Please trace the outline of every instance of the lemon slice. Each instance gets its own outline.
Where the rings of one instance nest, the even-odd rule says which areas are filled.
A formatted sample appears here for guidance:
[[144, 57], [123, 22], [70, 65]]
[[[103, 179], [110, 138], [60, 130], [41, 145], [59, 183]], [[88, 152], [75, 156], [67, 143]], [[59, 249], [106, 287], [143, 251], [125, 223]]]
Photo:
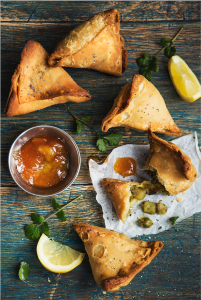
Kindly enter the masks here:
[[181, 57], [180, 57], [176, 55], [171, 57], [168, 63], [168, 68], [170, 76], [174, 86], [177, 92], [180, 96], [183, 99], [188, 102], [193, 102], [199, 98], [201, 97], [201, 86], [197, 78], [190, 68], [189, 67], [184, 61]]
[[67, 246], [54, 241], [54, 240], [50, 239], [44, 234], [43, 233], [39, 240], [37, 246], [37, 254], [40, 261], [45, 268], [52, 272], [59, 273], [65, 273], [70, 271], [79, 265], [83, 261], [85, 254], [75, 250]]

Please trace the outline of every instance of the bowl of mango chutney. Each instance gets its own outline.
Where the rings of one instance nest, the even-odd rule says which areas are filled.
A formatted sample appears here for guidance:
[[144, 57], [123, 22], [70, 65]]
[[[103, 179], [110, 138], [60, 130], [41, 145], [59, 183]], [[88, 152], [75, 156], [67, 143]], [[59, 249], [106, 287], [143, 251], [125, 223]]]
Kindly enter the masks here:
[[56, 127], [47, 125], [42, 125], [30, 128], [19, 135], [10, 148], [8, 161], [10, 173], [17, 185], [27, 192], [33, 195], [46, 197], [55, 195], [67, 189], [75, 180], [80, 170], [81, 160], [79, 149], [72, 137], [66, 132]]

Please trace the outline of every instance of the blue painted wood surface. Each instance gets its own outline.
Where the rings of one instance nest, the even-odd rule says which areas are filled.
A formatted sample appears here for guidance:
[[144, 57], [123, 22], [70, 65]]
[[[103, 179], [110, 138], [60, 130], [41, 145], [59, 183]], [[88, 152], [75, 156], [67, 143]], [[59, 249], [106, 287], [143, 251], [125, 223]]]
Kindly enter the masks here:
[[[10, 176], [7, 164], [8, 151], [15, 138], [22, 132], [32, 126], [46, 124], [53, 125], [65, 130], [75, 139], [81, 152], [82, 162], [81, 169], [78, 177], [70, 189], [57, 196], [57, 200], [61, 205], [83, 192], [83, 198], [77, 203], [72, 203], [66, 211], [67, 222], [63, 223], [52, 217], [50, 223], [51, 237], [77, 250], [84, 251], [84, 245], [72, 228], [71, 223], [80, 221], [100, 226], [104, 226], [101, 209], [95, 199], [95, 193], [92, 186], [86, 162], [88, 156], [96, 151], [94, 134], [85, 126], [81, 134], [77, 136], [74, 119], [66, 112], [69, 105], [74, 113], [80, 116], [93, 113], [93, 125], [100, 133], [100, 125], [103, 118], [111, 107], [114, 99], [123, 85], [130, 81], [134, 73], [138, 73], [138, 67], [135, 60], [143, 53], [156, 54], [160, 48], [159, 42], [161, 37], [172, 38], [182, 26], [186, 25], [185, 29], [175, 42], [177, 53], [185, 60], [200, 79], [200, 2], [185, 2], [178, 1], [168, 2], [164, 1], [100, 2], [59, 2], [27, 1], [25, 2], [1, 2], [2, 58], [2, 113], [1, 117], [2, 123], [1, 131], [2, 137], [2, 185], [1, 189], [2, 209], [2, 299], [125, 299], [146, 300], [179, 299], [192, 300], [200, 298], [200, 214], [196, 214], [190, 218], [179, 223], [169, 230], [157, 235], [141, 237], [146, 240], [159, 239], [165, 243], [164, 247], [152, 263], [139, 273], [128, 286], [115, 293], [103, 294], [94, 281], [87, 256], [79, 267], [68, 273], [59, 275], [47, 271], [39, 262], [36, 253], [36, 243], [25, 239], [23, 226], [30, 223], [30, 216], [31, 212], [40, 213], [46, 216], [52, 211], [50, 203], [51, 199], [32, 196], [19, 189]], [[39, 41], [50, 54], [56, 45], [70, 30], [94, 14], [116, 6], [120, 14], [121, 26], [121, 33], [125, 40], [125, 44], [128, 51], [128, 68], [122, 77], [118, 78], [90, 70], [66, 69], [73, 78], [80, 86], [89, 91], [92, 96], [92, 100], [85, 103], [77, 104], [68, 103], [50, 107], [46, 109], [25, 115], [11, 118], [6, 117], [3, 112], [9, 91], [11, 77], [20, 59], [20, 55], [26, 40], [31, 38]], [[200, 120], [200, 99], [191, 104], [184, 101], [178, 96], [170, 80], [167, 69], [168, 59], [162, 54], [159, 58], [160, 73], [154, 73], [152, 82], [159, 89], [174, 120], [184, 135], [196, 130], [201, 144]], [[148, 144], [147, 134], [120, 128], [112, 131], [119, 131], [124, 135], [121, 144], [131, 143], [140, 144]], [[31, 274], [26, 282], [21, 282], [18, 278], [19, 263], [24, 260], [31, 265]], [[160, 136], [168, 141], [174, 137]], [[110, 147], [107, 154], [115, 147]]]

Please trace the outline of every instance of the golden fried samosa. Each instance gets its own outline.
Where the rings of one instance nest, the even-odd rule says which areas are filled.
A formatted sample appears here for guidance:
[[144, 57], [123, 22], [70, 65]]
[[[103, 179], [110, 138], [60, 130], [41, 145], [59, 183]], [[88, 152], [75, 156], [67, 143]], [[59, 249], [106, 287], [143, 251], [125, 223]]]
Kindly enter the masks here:
[[84, 243], [86, 251], [89, 257], [89, 260], [94, 278], [96, 282], [103, 291], [110, 292], [119, 290], [120, 287], [128, 285], [135, 275], [150, 263], [163, 247], [163, 242], [159, 241], [150, 241], [132, 240], [125, 235], [118, 232], [95, 226], [81, 223], [76, 223], [72, 225]]
[[136, 130], [144, 131], [148, 131], [148, 128], [155, 132], [170, 135], [181, 136], [181, 130], [177, 127], [172, 118], [167, 108], [163, 98], [159, 92], [153, 84], [147, 80], [144, 76], [138, 74], [134, 74], [133, 78], [131, 83], [124, 86], [119, 94], [115, 99], [114, 104], [112, 108], [104, 119], [102, 123], [101, 128], [103, 132], [107, 132], [110, 128], [120, 126], [128, 126]]
[[152, 183], [148, 181], [144, 181], [141, 183], [128, 181], [124, 181], [116, 179], [110, 178], [105, 178], [101, 180], [101, 183], [111, 200], [114, 206], [117, 215], [120, 220], [124, 223], [125, 223], [125, 221], [132, 211], [134, 204], [141, 200], [143, 200], [146, 195], [146, 194], [150, 194], [156, 192], [155, 187]]
[[69, 101], [76, 102], [82, 102], [92, 99], [89, 93], [77, 85], [71, 77], [62, 67], [52, 68], [49, 66], [47, 60], [48, 54], [42, 46], [37, 41], [29, 40], [26, 44], [21, 55], [21, 61], [12, 77], [10, 91], [5, 110], [5, 114], [10, 117], [27, 113], [42, 109], [49, 106], [60, 103], [64, 103]]
[[159, 138], [149, 129], [148, 133], [150, 145], [150, 151], [149, 156], [147, 160], [143, 169], [150, 172], [156, 179], [159, 183], [163, 185], [170, 195], [176, 195], [190, 188], [190, 187], [197, 178], [197, 173], [196, 168], [192, 165], [190, 157], [188, 156], [176, 145], [174, 143], [165, 141]]
[[126, 68], [127, 62], [127, 52], [124, 46], [124, 40], [119, 33], [120, 28], [119, 17], [119, 12], [115, 9], [109, 9], [111, 10], [104, 11], [95, 15], [74, 29], [56, 46], [56, 48], [49, 58], [49, 62], [50, 66], [60, 66], [78, 68], [86, 68], [95, 70], [113, 75], [120, 76], [122, 75]]

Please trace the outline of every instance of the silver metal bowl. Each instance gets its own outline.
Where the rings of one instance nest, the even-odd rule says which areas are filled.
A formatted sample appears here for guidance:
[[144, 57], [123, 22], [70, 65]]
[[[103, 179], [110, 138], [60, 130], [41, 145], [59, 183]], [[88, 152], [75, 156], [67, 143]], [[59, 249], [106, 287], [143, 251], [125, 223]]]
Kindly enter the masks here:
[[[10, 172], [14, 180], [18, 186], [28, 193], [33, 195], [46, 197], [55, 195], [60, 193], [65, 190], [73, 183], [76, 178], [78, 174], [80, 169], [81, 161], [80, 153], [78, 147], [73, 139], [69, 134], [62, 130], [58, 128], [52, 126], [46, 125], [42, 125], [40, 126], [36, 126], [29, 129], [20, 134], [17, 138], [13, 143], [11, 147], [9, 152], [8, 163]], [[56, 185], [51, 187], [45, 188], [41, 188], [30, 185], [24, 180], [23, 180], [21, 176], [18, 172], [16, 166], [16, 162], [14, 158], [14, 152], [19, 150], [22, 146], [24, 144], [33, 137], [41, 134], [50, 134], [55, 136], [61, 139], [64, 143], [68, 152], [68, 171], [67, 175], [63, 181]]]

